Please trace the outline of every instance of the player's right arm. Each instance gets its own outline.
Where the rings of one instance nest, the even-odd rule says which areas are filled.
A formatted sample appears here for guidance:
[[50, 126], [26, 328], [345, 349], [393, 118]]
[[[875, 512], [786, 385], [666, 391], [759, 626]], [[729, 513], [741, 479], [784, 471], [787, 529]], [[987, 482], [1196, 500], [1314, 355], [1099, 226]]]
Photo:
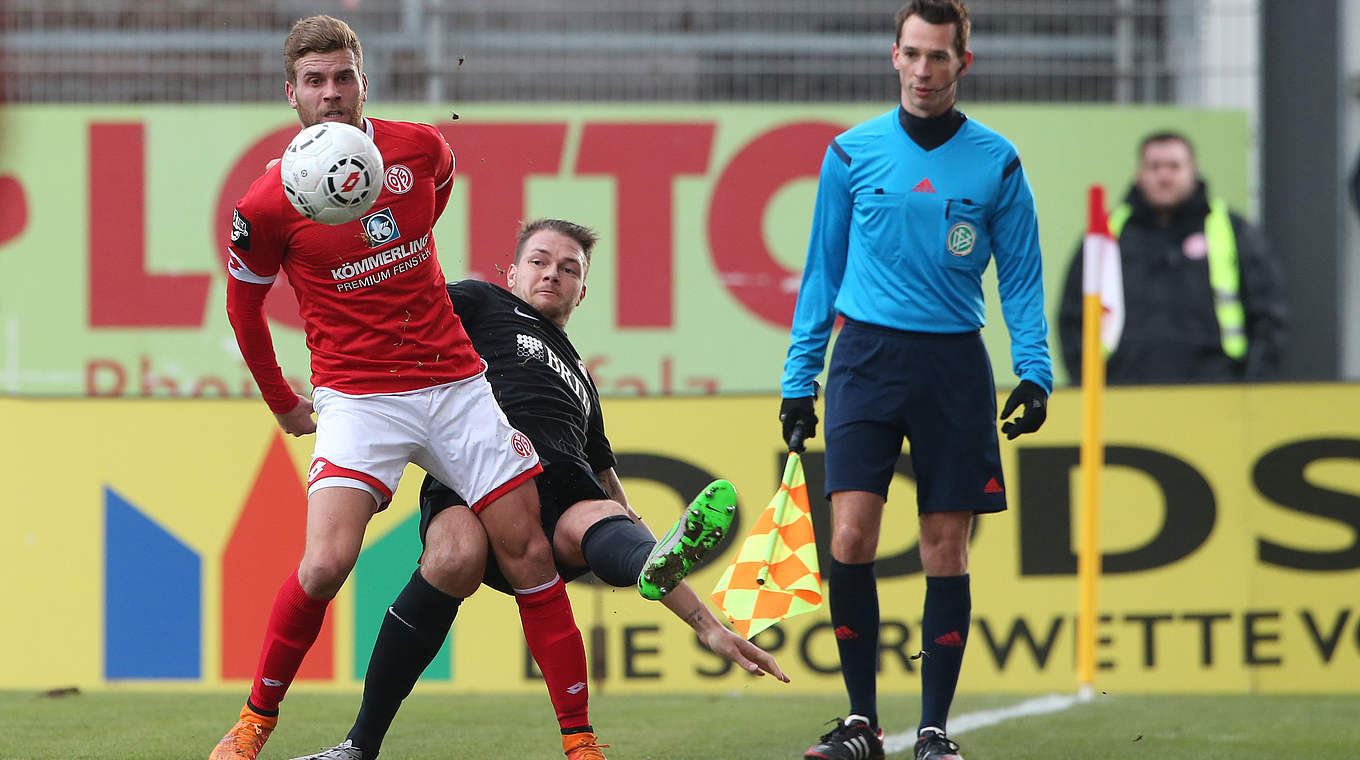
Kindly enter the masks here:
[[437, 221], [446, 207], [450, 197], [456, 171], [454, 155], [448, 143], [438, 129], [430, 125], [421, 124], [427, 131], [430, 138], [431, 159], [435, 189], [435, 204], [433, 221]]
[[253, 226], [251, 208], [244, 202], [234, 210], [231, 235], [228, 244], [227, 313], [243, 358], [266, 402], [282, 429], [291, 435], [300, 436], [315, 431], [310, 400], [295, 393], [284, 378], [278, 365], [270, 331], [264, 313], [264, 299], [277, 276], [282, 257], [282, 247], [260, 229]]

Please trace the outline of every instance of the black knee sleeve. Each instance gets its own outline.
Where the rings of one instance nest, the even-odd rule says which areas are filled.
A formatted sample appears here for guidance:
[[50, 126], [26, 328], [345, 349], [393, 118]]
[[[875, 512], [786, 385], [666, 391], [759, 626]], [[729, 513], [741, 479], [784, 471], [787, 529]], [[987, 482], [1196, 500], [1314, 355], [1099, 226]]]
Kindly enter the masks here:
[[581, 549], [588, 566], [600, 580], [612, 586], [625, 587], [634, 584], [655, 544], [656, 540], [645, 526], [635, 523], [627, 515], [612, 515], [596, 522], [588, 528], [582, 539]]

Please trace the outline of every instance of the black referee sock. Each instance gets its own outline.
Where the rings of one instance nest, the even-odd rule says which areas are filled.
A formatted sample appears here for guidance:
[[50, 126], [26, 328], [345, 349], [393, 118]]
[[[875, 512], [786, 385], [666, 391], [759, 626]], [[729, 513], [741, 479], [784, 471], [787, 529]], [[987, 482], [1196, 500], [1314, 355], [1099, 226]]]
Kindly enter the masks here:
[[648, 556], [656, 544], [656, 540], [647, 528], [634, 522], [627, 515], [612, 515], [596, 522], [587, 529], [582, 539], [581, 550], [591, 571], [602, 581], [612, 586], [625, 587], [635, 584]]
[[871, 726], [877, 727], [876, 682], [880, 616], [873, 562], [858, 564], [841, 563], [832, 557], [827, 578], [831, 621], [837, 641], [843, 677], [850, 703], [850, 714], [867, 717]]
[[925, 653], [921, 673], [922, 695], [922, 716], [920, 728], [933, 726], [944, 732], [948, 714], [958, 681], [970, 624], [971, 606], [969, 574], [959, 576], [927, 577], [922, 629], [922, 646]]
[[422, 577], [418, 568], [384, 616], [367, 671], [360, 711], [348, 738], [370, 758], [376, 757], [386, 733], [403, 700], [412, 690], [419, 677], [434, 659], [448, 634], [462, 599], [451, 597], [435, 588]]

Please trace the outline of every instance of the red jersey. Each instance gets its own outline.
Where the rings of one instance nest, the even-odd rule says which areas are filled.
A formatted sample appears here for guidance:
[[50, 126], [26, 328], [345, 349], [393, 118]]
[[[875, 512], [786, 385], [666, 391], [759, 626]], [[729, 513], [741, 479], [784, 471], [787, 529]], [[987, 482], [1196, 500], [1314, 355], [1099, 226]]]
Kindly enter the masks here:
[[440, 133], [430, 125], [365, 118], [367, 131], [384, 157], [385, 182], [371, 210], [359, 220], [335, 226], [313, 222], [300, 215], [286, 198], [277, 164], [256, 181], [236, 206], [229, 246], [228, 312], [244, 357], [272, 410], [283, 413], [297, 404], [279, 370], [262, 310], [264, 295], [282, 267], [295, 291], [311, 357], [313, 385], [351, 394], [395, 393], [433, 386], [474, 376], [483, 366], [450, 303], [431, 231], [447, 200], [454, 176], [453, 154]]

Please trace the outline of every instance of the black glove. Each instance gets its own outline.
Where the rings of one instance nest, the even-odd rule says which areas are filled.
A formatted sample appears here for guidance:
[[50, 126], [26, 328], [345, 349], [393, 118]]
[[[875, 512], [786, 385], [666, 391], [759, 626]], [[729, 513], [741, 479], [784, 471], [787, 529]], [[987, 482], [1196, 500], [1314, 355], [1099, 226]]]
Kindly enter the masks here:
[[804, 439], [815, 437], [818, 418], [815, 412], [815, 402], [817, 395], [817, 387], [814, 383], [814, 392], [812, 396], [793, 398], [784, 398], [781, 403], [779, 418], [782, 423], [783, 437], [790, 451], [804, 452]]
[[1018, 420], [1004, 422], [1001, 429], [1009, 441], [1020, 435], [1037, 431], [1046, 419], [1046, 408], [1048, 395], [1040, 386], [1028, 380], [1022, 380], [1009, 396], [1000, 414], [1000, 418], [1004, 420], [1018, 408], [1023, 406], [1023, 412]]

